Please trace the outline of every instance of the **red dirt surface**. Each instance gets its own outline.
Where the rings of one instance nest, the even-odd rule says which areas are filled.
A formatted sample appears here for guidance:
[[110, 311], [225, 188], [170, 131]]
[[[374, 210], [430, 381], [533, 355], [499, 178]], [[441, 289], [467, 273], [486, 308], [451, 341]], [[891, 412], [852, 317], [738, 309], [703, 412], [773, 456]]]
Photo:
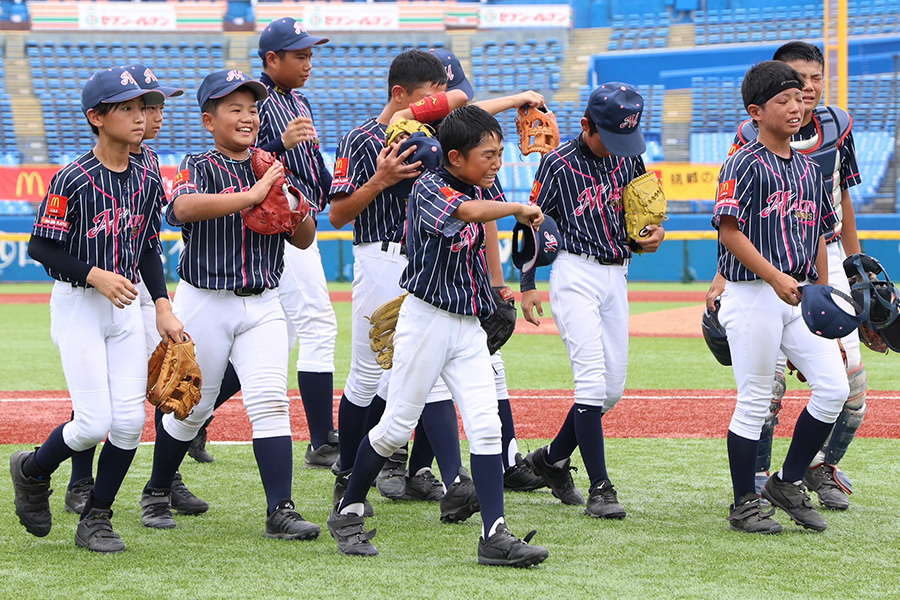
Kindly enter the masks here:
[[[604, 417], [604, 432], [607, 437], [698, 438], [725, 438], [735, 399], [734, 390], [629, 390], [615, 409]], [[0, 444], [40, 444], [54, 427], [70, 418], [71, 406], [67, 392], [57, 391], [38, 392], [0, 392]], [[513, 390], [511, 400], [517, 435], [520, 439], [553, 438], [573, 401], [573, 392], [569, 390]], [[897, 392], [869, 391], [867, 415], [858, 433], [860, 437], [900, 438], [900, 396]], [[252, 438], [250, 425], [238, 396], [221, 406], [208, 430], [212, 441], [248, 441]], [[809, 391], [788, 391], [775, 436], [790, 437], [795, 421], [809, 397]], [[303, 408], [296, 391], [292, 391], [291, 409], [292, 427], [295, 441], [309, 439]], [[143, 441], [153, 441], [151, 408], [148, 404]], [[335, 394], [335, 401], [341, 397], [339, 389]]]

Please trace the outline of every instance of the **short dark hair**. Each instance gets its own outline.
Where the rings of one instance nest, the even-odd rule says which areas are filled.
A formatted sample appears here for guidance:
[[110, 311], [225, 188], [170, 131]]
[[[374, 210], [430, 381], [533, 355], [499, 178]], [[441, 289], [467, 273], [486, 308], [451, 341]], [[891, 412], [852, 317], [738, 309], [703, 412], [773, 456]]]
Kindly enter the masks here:
[[486, 136], [495, 135], [499, 141], [503, 139], [502, 129], [495, 117], [483, 109], [475, 105], [466, 105], [452, 111], [443, 121], [438, 132], [438, 141], [441, 145], [444, 156], [444, 165], [449, 164], [448, 154], [452, 150], [456, 150], [466, 158], [469, 151], [481, 144]]
[[407, 93], [411, 93], [415, 90], [428, 84], [441, 85], [448, 83], [447, 73], [440, 59], [434, 53], [416, 49], [411, 49], [403, 52], [396, 56], [390, 66], [388, 77], [388, 90], [389, 94], [388, 101], [391, 97], [391, 91], [395, 85], [400, 85]]
[[[119, 108], [119, 107], [126, 102], [112, 103], [101, 103], [91, 108], [95, 115], [103, 116]], [[99, 129], [88, 120], [89, 125], [93, 134], [97, 137], [99, 134]]]
[[752, 104], [762, 107], [771, 96], [761, 100], [761, 96], [780, 84], [794, 79], [802, 86], [803, 79], [797, 71], [784, 62], [772, 60], [759, 63], [747, 71], [742, 82], [741, 89], [742, 99], [746, 110]]
[[597, 131], [597, 127], [590, 115], [588, 110], [586, 110], [583, 116], [588, 119], [588, 133], [591, 134], [595, 133]]
[[786, 62], [800, 60], [819, 63], [824, 69], [825, 60], [822, 52], [816, 45], [801, 41], [791, 41], [778, 48], [774, 54], [772, 60]]

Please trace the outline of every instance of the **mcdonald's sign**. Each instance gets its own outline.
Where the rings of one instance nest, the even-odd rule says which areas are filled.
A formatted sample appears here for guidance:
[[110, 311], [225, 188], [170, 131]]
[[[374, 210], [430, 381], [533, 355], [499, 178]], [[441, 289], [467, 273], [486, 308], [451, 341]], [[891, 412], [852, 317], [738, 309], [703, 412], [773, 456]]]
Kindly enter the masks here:
[[42, 176], [39, 172], [21, 170], [17, 176], [15, 192], [16, 199], [23, 198], [23, 188], [29, 197], [33, 196], [37, 191], [37, 195], [41, 197], [45, 194], [45, 188]]
[[55, 165], [30, 165], [22, 167], [0, 167], [0, 200], [22, 200], [32, 202], [39, 202], [43, 200], [47, 192], [52, 178], [60, 167]]

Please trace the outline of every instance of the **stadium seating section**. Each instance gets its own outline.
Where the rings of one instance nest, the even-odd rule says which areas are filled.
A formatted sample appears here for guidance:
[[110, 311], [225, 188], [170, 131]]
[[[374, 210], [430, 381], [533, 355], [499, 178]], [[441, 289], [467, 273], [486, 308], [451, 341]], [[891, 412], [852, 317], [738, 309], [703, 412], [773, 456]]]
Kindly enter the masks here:
[[[0, 129], [0, 165], [10, 165], [19, 164], [21, 156], [17, 148], [17, 141], [13, 116], [9, 96], [2, 87], [0, 90], [0, 121], [3, 125]], [[0, 81], [5, 82], [5, 74], [3, 56], [0, 54]]]
[[611, 51], [619, 51], [640, 50], [666, 47], [669, 30], [670, 18], [667, 13], [638, 15], [632, 14], [621, 16], [614, 16], [612, 23], [613, 30], [607, 48]]

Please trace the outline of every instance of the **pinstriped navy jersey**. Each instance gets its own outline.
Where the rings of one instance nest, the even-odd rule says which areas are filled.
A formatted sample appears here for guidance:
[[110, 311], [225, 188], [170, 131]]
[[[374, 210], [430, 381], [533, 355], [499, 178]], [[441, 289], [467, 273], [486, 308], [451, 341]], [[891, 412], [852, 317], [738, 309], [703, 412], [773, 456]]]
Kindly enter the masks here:
[[[268, 97], [258, 103], [260, 125], [257, 141], [257, 146], [263, 146], [270, 142], [280, 140], [289, 123], [298, 117], [313, 118], [310, 103], [305, 96], [293, 90], [285, 90], [276, 85], [266, 74], [262, 74], [259, 80], [267, 86], [269, 93]], [[299, 184], [298, 188], [304, 193], [316, 211], [324, 210], [328, 200], [332, 179], [331, 174], [326, 167], [320, 151], [319, 138], [303, 142], [279, 155], [288, 171], [292, 173]]]
[[[343, 193], [349, 195], [367, 182], [376, 172], [376, 161], [384, 146], [387, 127], [371, 119], [344, 135], [339, 143], [335, 157], [334, 177], [331, 188], [330, 196]], [[385, 190], [374, 198], [354, 220], [354, 244], [384, 241], [401, 242], [405, 238], [406, 198]]]
[[[757, 140], [734, 152], [725, 162], [720, 172], [718, 193], [712, 221], [714, 227], [718, 228], [722, 214], [737, 218], [738, 227], [765, 259], [782, 272], [817, 279], [815, 262], [820, 236], [837, 224], [837, 218], [830, 201], [829, 192], [817, 165], [801, 153], [793, 150], [790, 160], [778, 157]], [[720, 243], [718, 269], [728, 281], [747, 281], [759, 279], [757, 275], [742, 264]]]
[[183, 195], [195, 193], [210, 194], [223, 194], [247, 191], [257, 180], [253, 172], [250, 159], [236, 161], [215, 150], [210, 150], [202, 154], [189, 154], [182, 161], [175, 179], [172, 202], [168, 205], [167, 220], [172, 226], [181, 226], [184, 245], [178, 268], [179, 276], [192, 286], [204, 289], [231, 290], [242, 288], [277, 288], [283, 268], [283, 244], [289, 234], [263, 235], [245, 227], [239, 212], [213, 219], [189, 223], [180, 223], [174, 215], [174, 200]]
[[[156, 173], [161, 182], [162, 178], [160, 170], [158, 154], [151, 148], [148, 145], [141, 143], [142, 152], [139, 154], [131, 152], [130, 157], [135, 166], [142, 169], [148, 169]], [[162, 254], [163, 250], [157, 231], [157, 235], [153, 236], [150, 242], [156, 246], [158, 253]], [[161, 205], [159, 210], [160, 214], [160, 222], [162, 219], [162, 212], [167, 202], [164, 189]]]
[[[93, 152], [89, 151], [61, 169], [52, 179], [48, 191], [37, 213], [32, 234], [61, 242], [69, 254], [90, 265], [119, 274], [134, 282], [139, 281], [138, 262], [143, 251], [156, 241], [159, 232], [161, 208], [164, 197], [162, 181], [156, 173], [132, 164], [122, 173], [114, 173], [102, 165]], [[52, 278], [82, 287], [87, 286], [48, 268], [47, 272]]]
[[496, 308], [492, 298], [484, 247], [484, 225], [480, 223], [467, 223], [450, 215], [465, 201], [483, 199], [481, 188], [464, 184], [441, 167], [435, 172], [427, 172], [418, 178], [410, 193], [408, 207], [408, 230], [407, 243], [409, 262], [400, 280], [400, 285], [416, 297], [443, 310], [457, 314], [477, 316], [483, 318], [491, 315]]
[[634, 178], [645, 173], [645, 165], [640, 157], [617, 157], [598, 158], [582, 141], [580, 136], [564, 143], [553, 151], [542, 157], [535, 178], [529, 203], [536, 204], [557, 222], [561, 236], [560, 250], [609, 260], [632, 257], [626, 239], [622, 193], [623, 188]]
[[499, 181], [499, 179], [495, 179], [495, 182], [490, 189], [480, 189], [482, 199], [487, 200], [494, 200], [503, 202], [507, 202], [505, 194]]

